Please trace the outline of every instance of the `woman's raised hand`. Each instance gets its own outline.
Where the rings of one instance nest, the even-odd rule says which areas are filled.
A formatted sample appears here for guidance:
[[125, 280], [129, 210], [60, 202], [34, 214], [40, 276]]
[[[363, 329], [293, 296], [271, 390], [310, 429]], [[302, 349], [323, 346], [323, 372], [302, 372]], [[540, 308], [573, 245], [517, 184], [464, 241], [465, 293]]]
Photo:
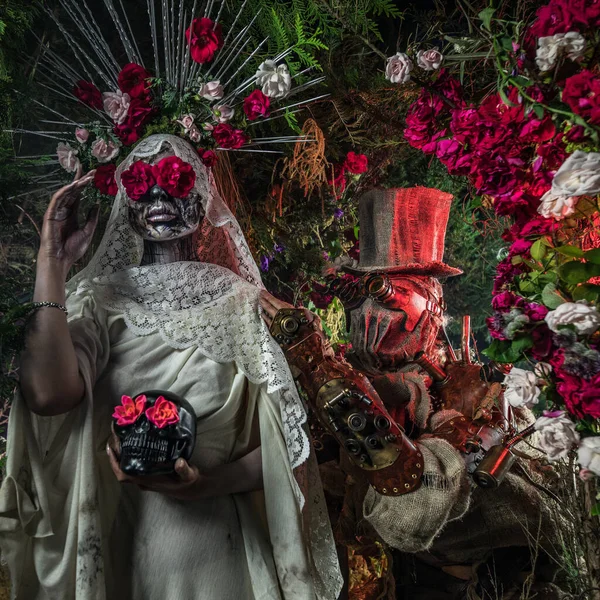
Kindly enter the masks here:
[[80, 227], [79, 220], [79, 205], [83, 189], [93, 181], [95, 171], [91, 171], [82, 177], [81, 166], [73, 182], [57, 191], [52, 197], [44, 217], [38, 261], [50, 261], [61, 265], [65, 270], [65, 275], [73, 264], [84, 255], [90, 244], [98, 221], [99, 207], [95, 206], [91, 210], [85, 223]]

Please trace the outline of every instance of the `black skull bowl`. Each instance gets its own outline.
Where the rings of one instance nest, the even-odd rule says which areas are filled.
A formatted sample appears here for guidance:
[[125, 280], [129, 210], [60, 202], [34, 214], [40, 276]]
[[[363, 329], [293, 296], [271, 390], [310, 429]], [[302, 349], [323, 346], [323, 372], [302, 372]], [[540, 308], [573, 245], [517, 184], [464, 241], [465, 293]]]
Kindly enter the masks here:
[[193, 452], [196, 435], [196, 415], [192, 406], [184, 399], [170, 392], [151, 390], [139, 394], [133, 397], [123, 396], [113, 415], [114, 429], [121, 446], [120, 467], [123, 472], [130, 475], [164, 475], [173, 474], [175, 462], [180, 458], [189, 461]]

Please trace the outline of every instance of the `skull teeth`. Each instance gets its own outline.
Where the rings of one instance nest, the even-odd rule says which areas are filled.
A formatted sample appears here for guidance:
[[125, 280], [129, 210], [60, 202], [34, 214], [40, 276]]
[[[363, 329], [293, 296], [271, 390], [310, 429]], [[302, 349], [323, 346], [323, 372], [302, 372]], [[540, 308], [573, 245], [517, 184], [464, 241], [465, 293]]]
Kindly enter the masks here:
[[135, 434], [125, 438], [122, 442], [122, 451], [125, 456], [132, 458], [139, 459], [147, 463], [157, 463], [166, 462], [171, 454], [169, 451], [169, 440], [165, 439], [158, 439], [150, 437], [146, 435], [139, 435]]

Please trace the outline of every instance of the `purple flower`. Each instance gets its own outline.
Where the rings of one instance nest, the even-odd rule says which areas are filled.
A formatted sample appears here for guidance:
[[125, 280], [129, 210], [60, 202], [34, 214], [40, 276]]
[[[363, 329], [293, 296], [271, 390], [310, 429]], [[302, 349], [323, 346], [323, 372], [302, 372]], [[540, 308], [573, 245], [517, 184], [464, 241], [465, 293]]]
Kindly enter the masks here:
[[260, 260], [260, 267], [261, 271], [266, 272], [269, 270], [270, 263], [272, 259], [272, 256], [269, 256], [263, 255]]
[[344, 211], [340, 208], [336, 208], [333, 214], [335, 219], [339, 219], [343, 217], [344, 213]]
[[274, 251], [278, 253], [279, 253], [283, 252], [285, 248], [284, 246], [277, 243], [275, 243], [274, 247]]

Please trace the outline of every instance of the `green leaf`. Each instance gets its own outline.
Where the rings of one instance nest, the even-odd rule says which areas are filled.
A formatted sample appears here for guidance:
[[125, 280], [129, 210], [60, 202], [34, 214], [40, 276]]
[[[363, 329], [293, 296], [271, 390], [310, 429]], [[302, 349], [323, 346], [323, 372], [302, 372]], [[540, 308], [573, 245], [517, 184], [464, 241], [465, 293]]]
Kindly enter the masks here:
[[533, 111], [538, 119], [543, 119], [544, 115], [544, 108], [542, 105], [538, 104], [534, 104], [533, 107]]
[[566, 245], [564, 246], [560, 246], [555, 248], [556, 251], [563, 255], [576, 258], [581, 258], [584, 256], [584, 252], [579, 247]]
[[600, 248], [596, 248], [583, 253], [583, 257], [584, 257], [586, 261], [596, 264], [600, 264]]
[[555, 309], [559, 306], [565, 302], [565, 300], [558, 292], [555, 283], [548, 283], [544, 288], [541, 295], [543, 304], [550, 309]]
[[547, 250], [546, 246], [543, 242], [544, 238], [540, 238], [533, 244], [530, 250], [531, 256], [536, 260], [541, 261], [545, 257]]
[[479, 18], [482, 22], [484, 27], [489, 31], [491, 30], [491, 21], [496, 9], [492, 7], [488, 7], [480, 12], [478, 15]]
[[584, 284], [576, 287], [572, 295], [574, 301], [583, 300], [587, 300], [591, 302], [597, 302], [600, 298], [600, 285], [588, 284]]
[[559, 267], [559, 275], [566, 283], [573, 284], [585, 283], [586, 282], [593, 277], [600, 276], [600, 266], [592, 263], [583, 263], [579, 261], [570, 261]]
[[600, 516], [600, 502], [597, 503], [591, 507], [591, 510], [590, 515], [593, 516]]
[[513, 363], [517, 362], [525, 351], [533, 347], [533, 339], [529, 334], [512, 341], [500, 340], [494, 339], [488, 348], [483, 350], [483, 354], [496, 361], [506, 363]]

